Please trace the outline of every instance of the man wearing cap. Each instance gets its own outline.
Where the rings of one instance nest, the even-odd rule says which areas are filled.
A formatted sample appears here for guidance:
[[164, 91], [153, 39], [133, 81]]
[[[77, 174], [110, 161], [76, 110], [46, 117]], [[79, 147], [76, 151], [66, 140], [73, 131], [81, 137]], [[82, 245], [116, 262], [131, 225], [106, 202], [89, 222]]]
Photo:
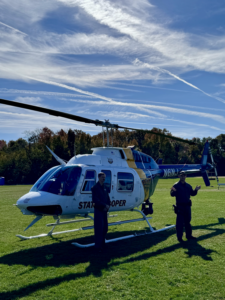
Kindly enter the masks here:
[[108, 229], [108, 226], [107, 213], [110, 207], [110, 200], [109, 195], [105, 186], [104, 185], [105, 180], [106, 176], [105, 173], [101, 172], [97, 175], [99, 180], [92, 188], [92, 200], [94, 208], [94, 222], [95, 242], [95, 246], [96, 250], [100, 251], [104, 248], [105, 244], [105, 240]]
[[196, 238], [192, 236], [192, 230], [190, 222], [191, 222], [191, 203], [190, 196], [195, 196], [200, 188], [202, 187], [200, 186], [196, 186], [195, 190], [192, 189], [192, 186], [185, 182], [187, 176], [186, 175], [184, 171], [181, 171], [178, 177], [180, 178], [179, 182], [175, 183], [170, 192], [172, 197], [176, 197], [176, 212], [177, 216], [176, 223], [177, 238], [179, 242], [183, 242], [182, 235], [183, 237], [183, 226], [185, 226], [186, 236], [187, 240], [195, 239], [197, 239]]

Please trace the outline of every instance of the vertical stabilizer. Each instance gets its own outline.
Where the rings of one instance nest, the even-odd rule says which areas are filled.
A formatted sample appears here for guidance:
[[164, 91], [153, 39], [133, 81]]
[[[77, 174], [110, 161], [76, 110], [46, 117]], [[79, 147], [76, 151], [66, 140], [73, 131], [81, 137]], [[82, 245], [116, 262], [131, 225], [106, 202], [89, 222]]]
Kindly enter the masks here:
[[208, 140], [205, 144], [202, 157], [201, 160], [201, 165], [202, 165], [201, 169], [201, 173], [206, 186], [210, 186], [210, 182], [208, 176], [208, 174], [206, 170], [207, 161], [209, 150], [209, 143]]
[[207, 159], [209, 151], [209, 143], [208, 140], [205, 144], [202, 157], [201, 160], [201, 164], [204, 166], [206, 166], [207, 162]]

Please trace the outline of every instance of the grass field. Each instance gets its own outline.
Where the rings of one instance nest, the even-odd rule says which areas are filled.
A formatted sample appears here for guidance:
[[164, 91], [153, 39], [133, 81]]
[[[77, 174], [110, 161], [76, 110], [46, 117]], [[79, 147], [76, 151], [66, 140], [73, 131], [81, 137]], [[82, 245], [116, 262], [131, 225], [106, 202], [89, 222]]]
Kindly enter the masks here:
[[[215, 186], [206, 188], [200, 178], [188, 178], [188, 181], [194, 188], [196, 184], [201, 184], [202, 188], [196, 197], [192, 197], [192, 217], [193, 235], [198, 237], [197, 241], [186, 241], [183, 246], [177, 242], [175, 229], [108, 244], [106, 253], [97, 254], [93, 252], [93, 248], [79, 249], [70, 244], [76, 240], [82, 243], [93, 243], [93, 230], [82, 231], [38, 239], [21, 241], [14, 235], [23, 233], [23, 231], [33, 218], [32, 216], [23, 216], [19, 210], [12, 205], [21, 196], [29, 190], [31, 186], [0, 186], [0, 226], [1, 230], [0, 241], [0, 299], [53, 299], [186, 299], [225, 299], [225, 187], [217, 189], [215, 181], [210, 182]], [[175, 198], [170, 197], [169, 190], [175, 180], [160, 180], [152, 200], [154, 211], [151, 222], [152, 226], [157, 229], [175, 223], [175, 215], [171, 208]], [[145, 222], [140, 222], [110, 227], [107, 238], [115, 238], [135, 232], [142, 232], [147, 229]], [[33, 235], [48, 232], [47, 223], [51, 223], [53, 219], [49, 217], [45, 217], [26, 232], [26, 235]], [[127, 219], [139, 217], [135, 212], [120, 212], [115, 220]], [[59, 230], [78, 228], [92, 223], [90, 222], [61, 226]], [[225, 182], [225, 178], [221, 178], [220, 182]]]

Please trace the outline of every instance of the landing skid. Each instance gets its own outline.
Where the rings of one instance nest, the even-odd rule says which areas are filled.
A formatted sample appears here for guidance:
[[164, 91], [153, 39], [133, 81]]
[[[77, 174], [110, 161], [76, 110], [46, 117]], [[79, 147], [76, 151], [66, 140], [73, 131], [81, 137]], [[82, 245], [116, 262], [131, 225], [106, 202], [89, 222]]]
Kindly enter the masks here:
[[[47, 233], [34, 236], [31, 236], [15, 235], [22, 240], [27, 240], [44, 237], [57, 235], [59, 234], [77, 232], [75, 231], [88, 230], [92, 229], [95, 227], [93, 225], [70, 230], [55, 232], [53, 232], [56, 226], [86, 221], [93, 220], [93, 217], [89, 215], [84, 219], [80, 219], [68, 221], [60, 222], [60, 219], [58, 218], [55, 223], [51, 223], [46, 225], [47, 226], [52, 226], [52, 229]], [[144, 213], [141, 211], [137, 209], [132, 209], [132, 211], [135, 211], [141, 213], [142, 217], [143, 218], [120, 221], [112, 222], [108, 224], [108, 226], [112, 226], [141, 221], [146, 221], [150, 230], [149, 232], [141, 233], [143, 234], [138, 234], [134, 233], [134, 234], [114, 239], [106, 240], [106, 243], [108, 243], [126, 239], [136, 237], [142, 235], [150, 234], [155, 233], [173, 228], [176, 226], [172, 225], [158, 230], [154, 230], [148, 220], [153, 218], [151, 217], [146, 217]], [[74, 245], [78, 247], [83, 248], [94, 246], [94, 243], [90, 244], [83, 245], [78, 243], [71, 243]], [[110, 215], [108, 217], [115, 217], [118, 215]]]
[[[146, 234], [151, 234], [166, 230], [170, 229], [175, 227], [175, 225], [170, 225], [172, 226], [165, 227], [165, 228], [148, 232], [146, 232], [139, 234], [134, 233], [133, 235], [128, 235], [123, 237], [107, 240], [105, 240], [105, 243], [109, 243], [118, 241], [126, 239], [133, 238], [139, 236], [148, 235]], [[75, 242], [71, 244], [80, 248], [84, 248], [91, 247], [95, 245], [95, 243], [94, 243], [83, 245]]]
[[[109, 223], [108, 226], [113, 225], [115, 225], [133, 222], [142, 221], [146, 221], [149, 227], [150, 231], [139, 234], [135, 233], [134, 234], [121, 237], [113, 239], [107, 240], [105, 240], [105, 243], [109, 243], [118, 241], [126, 239], [133, 238], [139, 236], [148, 235], [146, 234], [151, 234], [167, 230], [175, 227], [175, 225], [171, 225], [164, 228], [158, 230], [154, 230], [148, 220], [152, 218], [150, 217], [146, 217], [144, 213], [142, 211], [135, 209], [134, 209], [131, 211], [136, 211], [142, 214], [143, 218], [124, 221], [115, 222], [113, 223]], [[86, 248], [91, 247], [95, 245], [95, 243], [87, 244], [83, 245], [75, 242], [71, 244], [80, 248]]]

